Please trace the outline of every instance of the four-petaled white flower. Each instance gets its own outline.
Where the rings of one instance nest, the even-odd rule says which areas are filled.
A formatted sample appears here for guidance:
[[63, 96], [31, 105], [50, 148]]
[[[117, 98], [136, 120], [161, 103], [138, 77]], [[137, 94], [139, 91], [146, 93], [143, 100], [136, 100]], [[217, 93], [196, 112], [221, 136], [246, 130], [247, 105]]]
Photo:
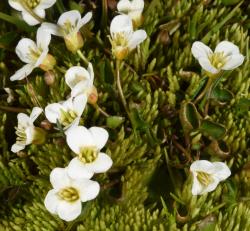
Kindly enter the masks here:
[[126, 14], [132, 19], [134, 26], [140, 26], [140, 25], [142, 21], [142, 14], [144, 6], [144, 0], [131, 0], [133, 1], [127, 0], [120, 0], [117, 5], [117, 8], [120, 13]]
[[17, 136], [16, 143], [12, 145], [11, 150], [11, 151], [16, 153], [17, 152], [25, 148], [25, 146], [30, 144], [33, 143], [38, 143], [36, 144], [43, 142], [45, 138], [45, 134], [43, 130], [40, 128], [34, 126], [33, 124], [37, 117], [41, 114], [43, 110], [42, 109], [38, 107], [34, 107], [29, 117], [27, 114], [21, 113], [17, 114], [18, 124], [16, 128], [16, 134]]
[[45, 114], [48, 120], [52, 123], [57, 123], [57, 121], [63, 126], [65, 130], [72, 126], [77, 126], [79, 123], [80, 119], [85, 107], [87, 102], [87, 99], [86, 95], [80, 95], [74, 98], [72, 97], [65, 101], [64, 101], [57, 103], [53, 103], [46, 106], [45, 110]]
[[227, 41], [223, 41], [219, 43], [216, 47], [214, 52], [207, 46], [201, 42], [197, 41], [193, 43], [192, 48], [191, 50], [193, 55], [198, 61], [204, 70], [210, 73], [215, 74], [219, 73], [222, 70], [232, 70], [236, 68], [242, 64], [244, 60], [244, 57], [240, 52], [238, 47], [232, 43]]
[[33, 11], [34, 13], [35, 14], [41, 18], [45, 18], [45, 9], [49, 8], [53, 5], [55, 4], [56, 0], [9, 0], [9, 3], [11, 7], [19, 11], [21, 11], [24, 21], [30, 25], [36, 25], [40, 23], [40, 21], [39, 21], [30, 14], [29, 11]]
[[79, 33], [80, 28], [84, 26], [85, 24], [89, 22], [92, 17], [92, 12], [88, 12], [83, 18], [81, 18], [81, 14], [76, 10], [72, 10], [64, 13], [60, 16], [58, 20], [57, 25], [50, 23], [42, 23], [42, 28], [46, 29], [48, 32], [54, 35], [63, 37], [66, 45], [67, 49], [74, 53], [83, 46], [83, 39], [80, 32]]
[[216, 188], [220, 181], [222, 181], [226, 179], [231, 175], [231, 171], [230, 170], [226, 164], [222, 162], [210, 162], [206, 160], [199, 160], [193, 162], [190, 167], [190, 171], [191, 171], [193, 175], [193, 179], [192, 194], [195, 195], [199, 195], [212, 191]]
[[53, 189], [49, 191], [46, 197], [44, 202], [45, 206], [52, 214], [56, 214], [62, 219], [66, 221], [70, 221], [75, 219], [80, 215], [82, 208], [82, 203], [93, 199], [97, 196], [100, 190], [100, 186], [97, 182], [87, 179], [72, 179], [67, 173], [67, 168], [56, 168], [51, 171], [50, 177], [50, 181], [53, 187]]
[[110, 40], [112, 47], [112, 52], [115, 57], [120, 60], [126, 58], [129, 53], [134, 49], [142, 42], [146, 39], [147, 35], [145, 31], [141, 30], [133, 31], [133, 28], [132, 21], [129, 16], [125, 15], [119, 15], [115, 17], [114, 17], [111, 23], [110, 28], [110, 32], [111, 36]]
[[19, 80], [23, 79], [29, 75], [33, 70], [34, 68], [39, 67], [45, 71], [52, 69], [56, 62], [53, 56], [49, 54], [48, 53], [49, 49], [48, 47], [51, 40], [51, 35], [45, 32], [43, 29], [39, 28], [37, 31], [36, 40], [36, 44], [33, 40], [26, 38], [21, 39], [18, 44], [16, 48], [16, 53], [21, 60], [27, 64], [20, 69], [12, 76], [10, 78], [11, 81]]
[[68, 69], [65, 75], [65, 79], [66, 83], [71, 89], [71, 96], [74, 97], [80, 94], [86, 94], [88, 97], [91, 92], [92, 92], [93, 88], [94, 74], [93, 67], [91, 63], [89, 63], [87, 71], [85, 68], [78, 66], [74, 66]]
[[82, 126], [78, 126], [76, 127], [71, 127], [66, 133], [66, 139], [67, 143], [71, 149], [78, 156], [71, 160], [68, 166], [68, 174], [73, 178], [91, 178], [94, 173], [102, 173], [107, 171], [112, 165], [112, 160], [107, 154], [100, 152], [106, 143], [108, 139], [108, 133], [105, 129], [98, 127], [92, 127], [88, 129]]

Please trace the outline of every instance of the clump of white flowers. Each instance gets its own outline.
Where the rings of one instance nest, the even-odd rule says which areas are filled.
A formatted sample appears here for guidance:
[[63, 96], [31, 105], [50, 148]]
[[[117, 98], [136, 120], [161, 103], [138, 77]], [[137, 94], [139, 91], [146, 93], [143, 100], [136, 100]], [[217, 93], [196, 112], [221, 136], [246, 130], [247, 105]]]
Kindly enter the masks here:
[[244, 60], [244, 57], [240, 52], [238, 47], [232, 43], [227, 41], [223, 41], [219, 43], [216, 47], [214, 52], [207, 46], [201, 42], [198, 41], [193, 43], [192, 48], [191, 50], [193, 55], [198, 61], [202, 68], [206, 71], [214, 75], [214, 74], [218, 74], [221, 70], [232, 70], [236, 68], [242, 64]]
[[215, 190], [215, 189], [221, 180], [222, 181], [226, 179], [231, 175], [231, 171], [230, 170], [226, 164], [222, 162], [210, 162], [206, 160], [197, 160], [192, 163], [190, 167], [190, 171], [191, 171], [193, 175], [193, 179], [192, 194], [195, 195], [200, 195]]

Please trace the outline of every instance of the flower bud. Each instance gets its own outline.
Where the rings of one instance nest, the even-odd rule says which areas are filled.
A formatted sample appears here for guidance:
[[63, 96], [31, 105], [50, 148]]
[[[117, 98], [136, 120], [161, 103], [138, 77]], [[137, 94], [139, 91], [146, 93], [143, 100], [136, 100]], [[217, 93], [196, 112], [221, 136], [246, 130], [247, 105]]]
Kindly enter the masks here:
[[48, 71], [46, 72], [45, 72], [44, 76], [44, 80], [46, 84], [46, 85], [50, 86], [54, 84], [55, 80], [55, 73], [52, 71]]
[[77, 50], [83, 47], [84, 42], [82, 36], [80, 32], [76, 32], [78, 33], [73, 33], [68, 35], [64, 37], [64, 39], [67, 49], [73, 53], [76, 53]]
[[53, 127], [53, 125], [47, 120], [43, 120], [40, 125], [43, 129], [47, 130], [51, 130]]
[[46, 131], [41, 128], [37, 127], [34, 127], [33, 131], [32, 144], [43, 144], [45, 142], [46, 138]]
[[48, 54], [47, 54], [43, 61], [40, 65], [39, 67], [43, 70], [46, 71], [52, 70], [53, 69], [55, 64], [56, 64], [56, 60], [52, 55]]
[[88, 103], [93, 105], [96, 104], [96, 103], [98, 99], [98, 94], [97, 89], [93, 86], [88, 97]]

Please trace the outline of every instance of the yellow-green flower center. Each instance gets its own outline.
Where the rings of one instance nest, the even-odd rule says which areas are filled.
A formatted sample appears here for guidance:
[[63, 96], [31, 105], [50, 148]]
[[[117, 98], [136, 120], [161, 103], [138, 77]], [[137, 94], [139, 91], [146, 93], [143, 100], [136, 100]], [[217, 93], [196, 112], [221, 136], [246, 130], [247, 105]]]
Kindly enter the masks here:
[[87, 147], [82, 147], [80, 150], [80, 154], [78, 156], [79, 160], [84, 163], [90, 163], [92, 162], [97, 158], [98, 152], [97, 148], [93, 146], [89, 146]]
[[42, 51], [40, 49], [36, 49], [36, 50], [32, 48], [30, 48], [29, 51], [29, 56], [30, 56], [32, 60], [36, 61], [41, 55]]
[[197, 174], [197, 178], [201, 185], [206, 186], [207, 186], [213, 182], [214, 181], [211, 175], [211, 174], [206, 173], [204, 172], [198, 171]]
[[62, 109], [59, 111], [61, 112], [61, 116], [59, 120], [59, 121], [63, 126], [67, 126], [71, 124], [77, 117], [77, 113], [75, 111], [71, 110], [65, 111]]
[[224, 53], [225, 52], [215, 52], [217, 53], [212, 53], [214, 54], [210, 55], [209, 59], [213, 67], [216, 67], [214, 68], [219, 69], [223, 67], [227, 61], [226, 57]]
[[20, 0], [25, 2], [24, 3], [31, 9], [34, 9], [36, 6], [40, 4], [40, 0]]
[[16, 127], [15, 126], [16, 131], [17, 132], [15, 132], [17, 136], [16, 141], [17, 144], [20, 144], [25, 145], [26, 143], [27, 137], [25, 131], [25, 129], [24, 128]]
[[68, 20], [66, 20], [63, 25], [61, 29], [65, 36], [70, 34], [75, 30], [77, 25], [72, 25], [72, 23]]
[[126, 34], [122, 32], [114, 34], [113, 43], [114, 47], [122, 46], [123, 47], [127, 47], [128, 45], [128, 40]]
[[57, 194], [59, 197], [59, 198], [68, 202], [74, 202], [78, 200], [80, 198], [78, 190], [73, 187], [66, 187], [68, 188], [64, 188], [60, 190]]

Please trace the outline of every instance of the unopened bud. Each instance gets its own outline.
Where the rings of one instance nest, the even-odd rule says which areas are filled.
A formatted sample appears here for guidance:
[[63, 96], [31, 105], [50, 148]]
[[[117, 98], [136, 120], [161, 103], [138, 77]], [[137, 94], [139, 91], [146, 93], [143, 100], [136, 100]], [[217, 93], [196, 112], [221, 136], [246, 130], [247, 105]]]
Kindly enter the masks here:
[[53, 69], [55, 64], [56, 64], [56, 60], [52, 55], [48, 54], [47, 54], [43, 61], [39, 66], [42, 70], [47, 71], [51, 70]]
[[44, 80], [46, 84], [46, 85], [50, 86], [54, 84], [55, 80], [55, 73], [52, 71], [48, 71], [46, 72], [45, 72], [44, 76]]
[[52, 129], [53, 127], [52, 123], [51, 123], [47, 120], [43, 120], [40, 125], [43, 129], [48, 130], [48, 131]]
[[88, 97], [88, 103], [93, 105], [96, 104], [96, 103], [98, 99], [98, 94], [97, 89], [93, 86], [90, 93]]
[[27, 153], [23, 151], [20, 151], [16, 153], [18, 157], [23, 158], [27, 157]]
[[133, 19], [132, 17], [133, 27], [135, 29], [139, 27], [143, 24], [144, 19], [142, 15], [140, 14], [139, 16], [138, 14], [137, 12], [135, 16], [132, 15]]
[[64, 37], [64, 39], [67, 49], [73, 53], [74, 53], [78, 52], [76, 51], [83, 47], [84, 42], [82, 36], [80, 32], [76, 32], [78, 33], [72, 33], [67, 36]]

